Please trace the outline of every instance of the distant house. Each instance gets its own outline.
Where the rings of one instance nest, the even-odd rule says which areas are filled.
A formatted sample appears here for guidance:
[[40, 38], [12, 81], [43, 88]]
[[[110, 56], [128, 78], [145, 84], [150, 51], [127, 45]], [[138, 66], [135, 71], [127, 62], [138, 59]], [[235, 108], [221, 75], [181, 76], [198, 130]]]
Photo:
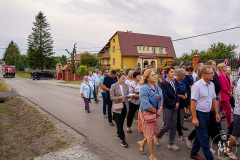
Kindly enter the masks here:
[[[77, 63], [81, 61], [81, 58], [82, 54], [77, 54], [76, 56], [77, 58], [76, 59]], [[71, 57], [66, 60], [67, 62], [67, 63], [71, 64]], [[75, 60], [75, 59], [74, 58], [74, 60]]]
[[166, 60], [172, 59], [176, 56], [172, 42], [171, 37], [152, 35], [135, 33], [129, 32], [125, 32], [117, 31], [110, 39], [107, 43], [98, 54], [101, 59], [101, 65], [110, 65], [110, 69], [121, 69], [136, 68], [141, 70], [147, 65], [152, 65], [152, 67], [156, 69], [165, 67]]

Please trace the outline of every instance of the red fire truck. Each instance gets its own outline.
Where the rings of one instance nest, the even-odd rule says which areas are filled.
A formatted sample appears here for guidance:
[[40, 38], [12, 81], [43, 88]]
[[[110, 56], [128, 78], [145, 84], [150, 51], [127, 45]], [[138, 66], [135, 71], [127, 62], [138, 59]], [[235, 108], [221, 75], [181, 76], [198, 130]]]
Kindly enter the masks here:
[[3, 77], [15, 77], [15, 66], [5, 66], [4, 69], [3, 73]]

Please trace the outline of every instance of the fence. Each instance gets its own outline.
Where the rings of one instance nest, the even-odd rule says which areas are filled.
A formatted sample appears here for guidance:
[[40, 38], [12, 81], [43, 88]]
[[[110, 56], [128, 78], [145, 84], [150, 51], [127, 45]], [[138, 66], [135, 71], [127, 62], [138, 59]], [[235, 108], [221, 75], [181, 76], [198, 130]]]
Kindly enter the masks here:
[[[228, 61], [227, 66], [230, 66], [231, 68], [231, 74], [233, 78], [233, 80], [237, 81], [240, 76], [240, 56], [233, 56], [235, 57], [224, 59], [212, 59], [216, 62], [216, 66], [217, 65], [224, 62], [226, 60]], [[192, 61], [174, 61], [172, 65], [175, 66], [179, 66], [183, 67], [192, 66]], [[205, 64], [208, 60], [200, 60], [199, 63], [203, 63]]]

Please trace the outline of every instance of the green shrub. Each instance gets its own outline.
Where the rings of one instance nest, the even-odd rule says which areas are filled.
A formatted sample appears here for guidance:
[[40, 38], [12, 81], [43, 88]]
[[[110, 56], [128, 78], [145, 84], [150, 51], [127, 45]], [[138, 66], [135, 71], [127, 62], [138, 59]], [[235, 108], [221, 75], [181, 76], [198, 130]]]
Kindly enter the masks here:
[[116, 72], [120, 72], [121, 69], [116, 69]]
[[87, 67], [88, 66], [83, 66], [83, 65], [78, 68], [80, 68], [80, 72], [78, 73], [87, 73], [88, 72]]

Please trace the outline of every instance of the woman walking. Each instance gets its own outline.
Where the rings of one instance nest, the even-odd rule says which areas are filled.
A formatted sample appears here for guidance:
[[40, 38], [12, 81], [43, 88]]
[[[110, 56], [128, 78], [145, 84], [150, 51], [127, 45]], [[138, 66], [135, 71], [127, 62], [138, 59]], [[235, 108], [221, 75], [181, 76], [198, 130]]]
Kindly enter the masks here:
[[181, 125], [183, 125], [184, 113], [184, 108], [187, 107], [187, 103], [186, 101], [187, 97], [187, 93], [185, 81], [184, 82], [185, 71], [182, 69], [180, 69], [176, 71], [175, 81], [177, 89], [179, 100], [179, 107], [177, 111], [177, 130], [179, 135], [178, 139], [183, 142], [185, 141], [185, 138], [183, 137], [182, 128], [186, 130], [188, 129], [184, 126]]
[[131, 95], [131, 97], [129, 101], [129, 110], [127, 118], [127, 131], [128, 133], [132, 133], [131, 128], [134, 116], [136, 112], [139, 108], [141, 102], [139, 98], [139, 93], [141, 85], [140, 83], [141, 77], [141, 73], [139, 72], [134, 72], [133, 76], [133, 80], [130, 84], [129, 88], [129, 92]]
[[[162, 95], [162, 91], [156, 82], [156, 77], [154, 71], [151, 69], [147, 69], [144, 73], [143, 77], [142, 86], [139, 94], [141, 102], [138, 116], [139, 120], [139, 131], [144, 133], [145, 138], [137, 143], [140, 145], [140, 150], [142, 154], [145, 154], [144, 150], [144, 146], [146, 142], [147, 142], [151, 156], [150, 154], [150, 160], [157, 160], [153, 150], [153, 141], [154, 141], [156, 145], [160, 145], [159, 140], [156, 136], [157, 135], [158, 127], [158, 117], [161, 115], [162, 111], [162, 102], [163, 100]], [[147, 120], [151, 117], [152, 117], [153, 121], [151, 121]]]
[[81, 96], [84, 100], [85, 106], [85, 111], [86, 109], [87, 113], [90, 113], [90, 108], [89, 106], [90, 98], [93, 98], [92, 91], [93, 93], [94, 88], [93, 84], [89, 81], [88, 80], [88, 76], [84, 76], [84, 83], [83, 81], [80, 88], [80, 92]]
[[163, 92], [163, 117], [164, 125], [159, 129], [157, 137], [161, 139], [165, 132], [170, 131], [169, 136], [168, 148], [170, 148], [174, 150], [179, 150], [179, 147], [175, 145], [174, 144], [177, 126], [177, 110], [179, 106], [179, 101], [176, 83], [174, 81], [175, 71], [173, 66], [169, 66], [165, 67], [165, 72], [167, 76], [167, 78], [162, 82], [161, 87], [161, 88]]
[[230, 127], [231, 123], [231, 107], [229, 101], [231, 96], [232, 98], [233, 96], [233, 95], [231, 91], [231, 86], [228, 80], [228, 78], [226, 74], [225, 73], [227, 69], [225, 63], [221, 63], [217, 66], [219, 74], [218, 75], [221, 86], [220, 94], [221, 96], [221, 101], [219, 103], [219, 108], [221, 113], [224, 109], [224, 113], [225, 111], [228, 127]]
[[118, 77], [118, 81], [114, 84], [111, 86], [110, 93], [110, 97], [113, 102], [113, 104], [112, 111], [114, 112], [116, 125], [117, 125], [117, 134], [116, 138], [119, 139], [121, 139], [121, 146], [125, 147], [125, 148], [129, 146], [125, 140], [125, 134], [123, 128], [125, 117], [128, 110], [128, 105], [127, 96], [129, 93], [129, 86], [124, 83], [126, 77], [124, 73], [119, 73], [117, 79]]

